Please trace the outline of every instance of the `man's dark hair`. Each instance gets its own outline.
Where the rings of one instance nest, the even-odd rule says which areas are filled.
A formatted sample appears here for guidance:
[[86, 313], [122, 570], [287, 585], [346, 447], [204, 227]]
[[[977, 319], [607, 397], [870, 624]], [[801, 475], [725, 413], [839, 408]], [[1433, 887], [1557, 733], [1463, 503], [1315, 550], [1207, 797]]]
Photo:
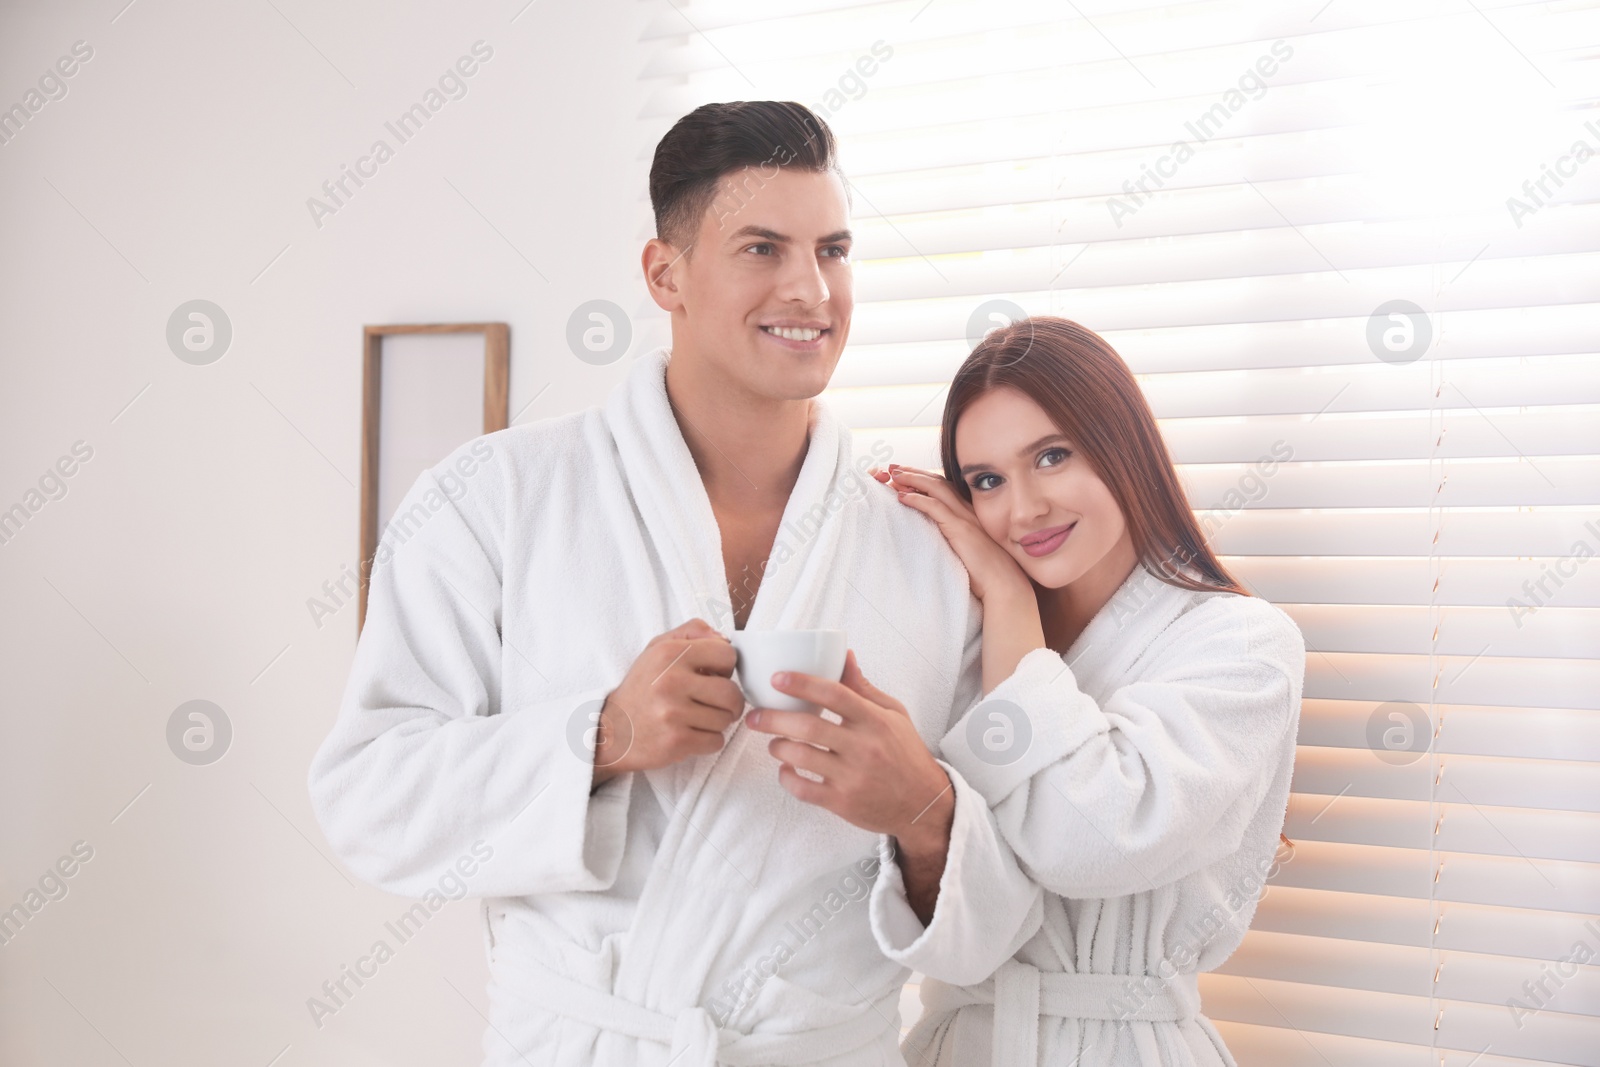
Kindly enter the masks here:
[[[836, 158], [835, 140], [825, 121], [800, 103], [772, 101], [735, 101], [704, 104], [678, 120], [657, 145], [648, 181], [658, 237], [685, 251], [698, 233], [700, 221], [715, 199], [722, 176], [749, 167], [758, 169], [747, 184], [759, 186], [763, 177], [770, 178], [777, 167], [836, 172], [844, 180]], [[741, 197], [747, 200], [754, 190], [741, 190]]]

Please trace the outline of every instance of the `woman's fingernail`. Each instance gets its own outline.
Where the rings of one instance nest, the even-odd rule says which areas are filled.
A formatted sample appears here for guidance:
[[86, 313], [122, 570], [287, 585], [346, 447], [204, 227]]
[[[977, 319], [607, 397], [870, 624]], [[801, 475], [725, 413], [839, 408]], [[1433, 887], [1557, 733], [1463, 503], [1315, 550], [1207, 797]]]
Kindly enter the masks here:
[[762, 717], [760, 710], [752, 710], [748, 716], [748, 721], [751, 726], [760, 726]]
[[788, 672], [776, 672], [772, 677], [772, 683], [776, 686], [787, 686], [790, 681], [790, 676]]

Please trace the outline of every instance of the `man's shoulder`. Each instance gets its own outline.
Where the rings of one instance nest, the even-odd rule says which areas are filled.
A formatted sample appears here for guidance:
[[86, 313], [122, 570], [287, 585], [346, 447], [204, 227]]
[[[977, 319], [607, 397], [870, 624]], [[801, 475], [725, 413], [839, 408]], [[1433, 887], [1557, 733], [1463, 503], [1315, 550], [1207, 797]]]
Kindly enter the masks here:
[[867, 485], [858, 506], [865, 509], [860, 529], [863, 537], [873, 539], [882, 550], [871, 558], [890, 560], [897, 580], [913, 583], [911, 587], [930, 590], [950, 589], [959, 599], [971, 594], [965, 567], [934, 521], [898, 500], [894, 490], [863, 474]]
[[510, 512], [517, 509], [516, 498], [527, 493], [545, 494], [569, 479], [562, 476], [585, 477], [595, 469], [596, 436], [591, 432], [599, 416], [598, 408], [588, 408], [487, 433], [463, 442], [427, 469], [423, 480], [432, 480], [470, 525], [496, 529]]
[[900, 694], [920, 693], [919, 701], [907, 700], [924, 740], [934, 747], [963, 709], [954, 706], [966, 703], [981, 687], [981, 666], [973, 650], [981, 633], [982, 607], [972, 592], [967, 570], [934, 521], [899, 501], [894, 490], [869, 478], [868, 490], [856, 505], [862, 509], [854, 534], [870, 548], [857, 554], [851, 580], [859, 597], [869, 605], [868, 618], [894, 656], [906, 657], [908, 647], [914, 654], [894, 672], [875, 660], [875, 669], [886, 671], [877, 683], [886, 687], [892, 679], [905, 688]]
[[576, 411], [533, 421], [484, 434], [460, 444], [430, 469], [437, 478], [453, 470], [459, 473], [477, 463], [486, 466], [499, 464], [503, 476], [549, 468], [553, 465], [572, 461], [591, 448], [591, 430], [599, 418], [599, 408], [590, 407]]

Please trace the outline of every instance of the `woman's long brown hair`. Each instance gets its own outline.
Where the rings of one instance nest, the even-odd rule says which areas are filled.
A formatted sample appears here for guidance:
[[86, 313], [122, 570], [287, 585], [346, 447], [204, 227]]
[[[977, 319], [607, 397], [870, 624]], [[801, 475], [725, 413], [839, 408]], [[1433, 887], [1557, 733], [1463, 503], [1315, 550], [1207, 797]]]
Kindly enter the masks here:
[[[1038, 404], [1058, 429], [1080, 451], [1112, 493], [1124, 517], [1139, 560], [1162, 581], [1186, 589], [1250, 595], [1215, 557], [1194, 517], [1153, 414], [1129, 367], [1102, 337], [1079, 324], [1056, 316], [1035, 316], [993, 331], [980, 341], [953, 378], [943, 417], [940, 448], [945, 477], [969, 504], [972, 492], [960, 472], [955, 450], [955, 428], [966, 407], [994, 388], [1011, 386]], [[1280, 832], [1280, 841], [1292, 849], [1294, 843]]]

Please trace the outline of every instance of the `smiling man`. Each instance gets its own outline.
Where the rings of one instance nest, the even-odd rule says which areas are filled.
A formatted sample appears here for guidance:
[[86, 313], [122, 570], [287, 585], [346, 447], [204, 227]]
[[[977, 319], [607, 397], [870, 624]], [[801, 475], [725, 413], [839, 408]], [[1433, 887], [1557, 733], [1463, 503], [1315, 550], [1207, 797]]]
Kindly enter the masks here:
[[[839, 361], [853, 310], [847, 194], [827, 125], [798, 103], [740, 102], [705, 105], [679, 121], [658, 144], [649, 182], [658, 231], [641, 253], [646, 287], [671, 318], [672, 345], [641, 356], [603, 406], [486, 435], [494, 456], [474, 480], [441, 487], [461, 449], [418, 479], [406, 500], [449, 500], [372, 575], [368, 614], [337, 723], [310, 768], [314, 807], [334, 849], [362, 878], [396, 893], [419, 896], [478, 846], [493, 853], [464, 877], [483, 904], [491, 978], [485, 1064], [780, 1065], [827, 1067], [899, 1063], [899, 988], [928, 952], [980, 982], [1039, 928], [1042, 896], [1019, 870], [981, 796], [929, 750], [979, 697], [979, 608], [960, 563], [937, 530], [865, 475], [848, 432], [819, 397]], [[832, 711], [837, 742], [827, 750], [753, 730], [734, 679], [733, 629], [845, 629], [851, 651], [842, 683], [800, 675], [787, 689]], [[870, 893], [839, 892], [860, 877], [874, 879]]]

